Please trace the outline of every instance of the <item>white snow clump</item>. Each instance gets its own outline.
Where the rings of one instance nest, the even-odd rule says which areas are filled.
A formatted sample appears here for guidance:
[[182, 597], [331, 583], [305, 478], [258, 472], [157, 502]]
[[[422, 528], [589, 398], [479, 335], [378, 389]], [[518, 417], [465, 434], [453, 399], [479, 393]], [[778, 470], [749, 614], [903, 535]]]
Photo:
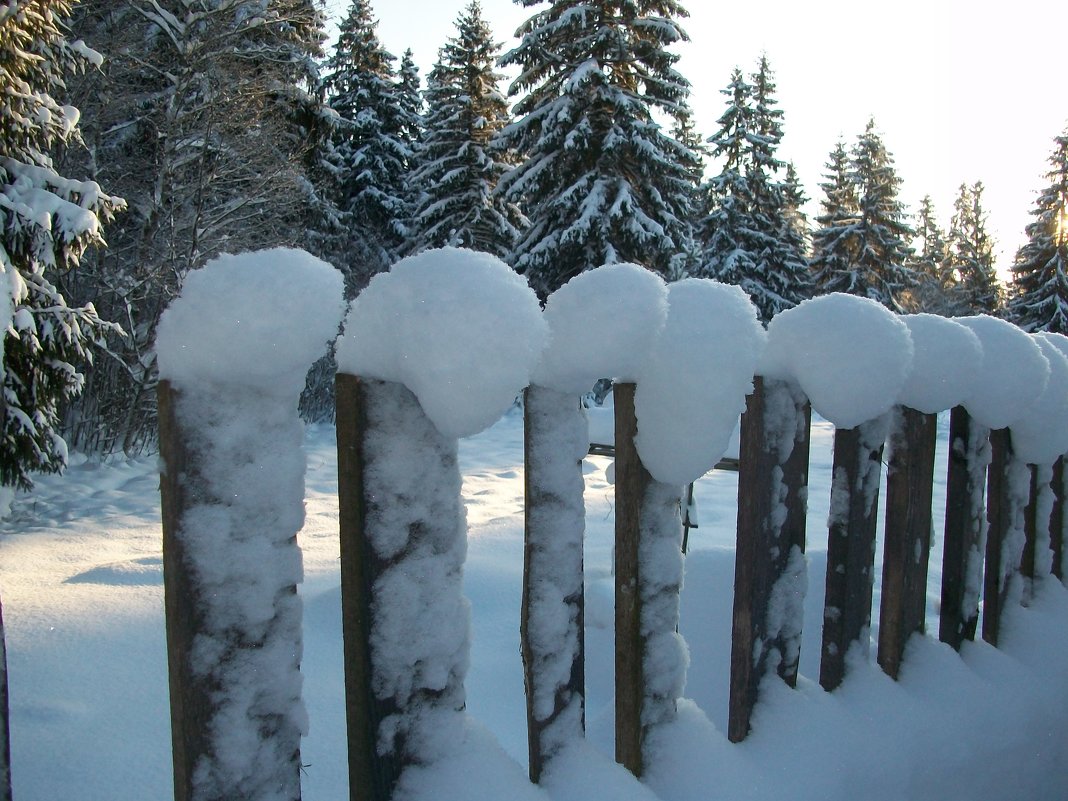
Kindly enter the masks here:
[[740, 413], [744, 411], [746, 395], [752, 390], [752, 378], [767, 338], [749, 298], [740, 288], [705, 279], [685, 279], [668, 286], [668, 317], [638, 374], [635, 398], [638, 432], [635, 441], [643, 463], [657, 481], [681, 486], [697, 479], [715, 465], [726, 450]]
[[344, 311], [342, 275], [335, 268], [302, 250], [278, 248], [217, 257], [187, 275], [181, 293], [163, 314], [158, 327], [156, 346], [160, 377], [180, 386], [206, 382], [217, 385], [242, 385], [269, 392], [300, 393], [309, 368], [327, 349], [328, 342], [335, 337]]
[[945, 317], [932, 314], [914, 314], [901, 317], [909, 329], [914, 349], [912, 366], [898, 399], [898, 403], [926, 414], [933, 414], [956, 406], [971, 394], [983, 356], [982, 344], [971, 329]]
[[833, 293], [806, 301], [775, 316], [768, 325], [768, 348], [760, 369], [765, 377], [796, 381], [810, 400], [815, 411], [839, 428], [853, 428], [888, 411], [898, 398], [911, 366], [913, 350], [909, 329], [901, 319], [873, 300], [840, 293]]
[[986, 315], [955, 319], [968, 327], [980, 338], [984, 355], [981, 369], [977, 374], [973, 391], [962, 403], [979, 424], [991, 429], [1004, 428], [1025, 415], [1030, 407], [1045, 389], [1050, 373], [1049, 363], [1036, 341], [1016, 326], [1003, 320]]
[[599, 378], [611, 378], [623, 382], [634, 382], [641, 363], [664, 324], [667, 313], [667, 287], [657, 274], [635, 264], [614, 264], [581, 273], [549, 296], [543, 314], [549, 326], [549, 342], [532, 377], [532, 383], [567, 393], [578, 394], [588, 391]]
[[507, 264], [490, 254], [453, 247], [425, 251], [398, 261], [388, 273], [377, 274], [353, 304], [337, 347], [338, 372], [403, 383], [415, 394], [426, 413], [442, 434], [455, 438], [473, 435], [496, 421], [526, 385], [545, 345], [548, 331], [535, 293]]
[[1068, 358], [1052, 337], [1058, 337], [1068, 343], [1068, 338], [1058, 334], [1036, 334], [1031, 336], [1040, 347], [1049, 363], [1050, 373], [1048, 384], [1024, 416], [1010, 425], [1012, 448], [1015, 455], [1026, 463], [1040, 465], [1051, 465], [1062, 455], [1068, 452]]

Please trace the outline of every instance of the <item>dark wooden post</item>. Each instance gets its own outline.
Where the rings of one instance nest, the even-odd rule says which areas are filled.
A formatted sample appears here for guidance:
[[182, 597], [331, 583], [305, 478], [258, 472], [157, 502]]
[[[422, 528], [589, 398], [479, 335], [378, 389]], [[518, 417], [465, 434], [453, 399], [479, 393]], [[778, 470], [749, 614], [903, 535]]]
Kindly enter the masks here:
[[643, 664], [644, 643], [642, 635], [639, 560], [640, 526], [642, 500], [652, 479], [640, 461], [634, 439], [638, 430], [634, 406], [635, 385], [623, 383], [614, 386], [615, 429], [615, 572], [615, 760], [637, 776], [642, 774], [643, 731], [641, 714], [645, 683]]
[[1059, 580], [1064, 581], [1064, 540], [1065, 516], [1065, 473], [1064, 456], [1057, 459], [1053, 467], [1053, 474], [1051, 485], [1054, 495], [1054, 499], [1050, 522], [1050, 531], [1051, 547], [1053, 555], [1052, 572]]
[[0, 603], [0, 801], [12, 801], [12, 791], [10, 739], [10, 718], [8, 668], [6, 649], [6, 636], [3, 623], [2, 603]]
[[905, 407], [898, 410], [898, 418], [891, 433], [890, 455], [888, 464], [884, 553], [881, 593], [878, 662], [890, 677], [897, 679], [907, 640], [913, 634], [925, 631], [926, 594], [932, 519], [932, 506], [937, 417]]
[[964, 641], [974, 639], [978, 623], [980, 584], [983, 556], [981, 542], [986, 513], [985, 494], [987, 467], [990, 457], [989, 430], [974, 421], [962, 405], [952, 408], [950, 419], [945, 521], [939, 630], [939, 639], [958, 651]]
[[202, 604], [198, 603], [198, 589], [189, 569], [180, 532], [182, 512], [205, 499], [205, 490], [198, 465], [188, 449], [177, 418], [178, 392], [165, 380], [159, 382], [157, 391], [160, 458], [163, 465], [160, 480], [162, 518], [164, 591], [170, 699], [174, 796], [177, 801], [193, 798], [193, 773], [199, 759], [209, 751], [207, 732], [212, 710], [209, 688], [193, 673], [189, 659], [197, 632], [203, 628]]
[[1028, 502], [1024, 509], [1024, 527], [1025, 539], [1020, 568], [1021, 575], [1029, 581], [1033, 581], [1036, 576], [1037, 539], [1039, 526], [1049, 524], [1038, 520], [1041, 487], [1038, 468], [1034, 465], [1027, 465], [1030, 476]]
[[[799, 593], [786, 577], [799, 568], [794, 562], [804, 553], [806, 541], [806, 499], [809, 459], [810, 406], [799, 391], [782, 382], [757, 378], [741, 419], [736, 558], [728, 731], [730, 741], [739, 742], [748, 735], [752, 711], [757, 701], [759, 684], [764, 674], [771, 668], [791, 687], [796, 683], [801, 630], [791, 631], [786, 620], [768, 621], [773, 594]], [[776, 598], [780, 619], [788, 606], [799, 614], [804, 597]]]
[[366, 425], [365, 401], [361, 380], [355, 376], [338, 373], [335, 384], [338, 461], [338, 479], [343, 645], [345, 664], [345, 696], [348, 746], [349, 796], [352, 801], [388, 801], [401, 768], [391, 753], [378, 753], [377, 732], [381, 721], [393, 711], [392, 705], [377, 700], [372, 687], [371, 628], [372, 620], [371, 607], [373, 582], [380, 569], [365, 534], [366, 503], [363, 483], [364, 469], [363, 436]]
[[1018, 566], [1005, 564], [1005, 544], [1016, 524], [1016, 500], [1013, 495], [1010, 471], [1014, 466], [1009, 428], [991, 431], [991, 461], [988, 473], [988, 529], [984, 583], [982, 637], [996, 647], [999, 641], [1001, 617], [1007, 600], [1011, 581], [1011, 572], [1016, 570]]
[[[524, 487], [525, 491], [524, 564], [520, 634], [526, 696], [529, 769], [531, 782], [539, 782], [545, 765], [553, 753], [545, 734], [555, 725], [554, 736], [557, 742], [563, 737], [582, 738], [584, 723], [584, 609], [583, 556], [584, 514], [582, 459], [588, 450], [588, 426], [578, 398], [533, 385], [525, 391], [524, 416]], [[565, 636], [549, 647], [531, 633], [532, 616], [559, 613], [561, 605], [570, 623]], [[578, 712], [572, 731], [560, 732], [560, 718], [577, 704]], [[564, 676], [559, 673], [560, 651], [571, 651], [570, 667]], [[573, 446], [569, 449], [560, 447], [562, 440]]]
[[887, 431], [886, 416], [851, 429], [840, 429], [835, 432], [824, 618], [820, 674], [820, 685], [828, 691], [838, 688], [844, 677], [847, 651], [869, 628], [871, 620], [873, 576], [882, 452]]

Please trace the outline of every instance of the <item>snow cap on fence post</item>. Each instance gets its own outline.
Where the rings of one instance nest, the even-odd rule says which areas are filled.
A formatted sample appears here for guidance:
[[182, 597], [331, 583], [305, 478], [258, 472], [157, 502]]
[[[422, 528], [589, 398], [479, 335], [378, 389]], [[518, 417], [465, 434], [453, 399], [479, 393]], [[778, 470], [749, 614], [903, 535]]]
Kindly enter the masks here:
[[456, 438], [472, 435], [495, 423], [527, 384], [545, 346], [548, 331], [535, 293], [507, 264], [490, 254], [459, 248], [427, 250], [397, 262], [389, 272], [376, 275], [352, 305], [336, 354], [339, 372], [402, 383], [416, 395], [424, 411], [443, 435]]
[[186, 276], [181, 293], [163, 314], [158, 327], [156, 346], [160, 377], [171, 381], [178, 388], [199, 383], [245, 386], [272, 393], [300, 393], [309, 368], [327, 349], [327, 345], [335, 336], [344, 311], [343, 278], [334, 267], [299, 249], [277, 248], [216, 257]]
[[909, 329], [913, 346], [913, 360], [906, 380], [898, 397], [898, 403], [926, 414], [934, 414], [960, 404], [972, 393], [983, 358], [981, 341], [970, 328], [950, 319], [932, 314], [914, 314], [901, 317]]
[[532, 377], [532, 383], [565, 393], [580, 394], [588, 391], [599, 378], [612, 378], [619, 382], [634, 382], [641, 364], [664, 324], [667, 314], [667, 286], [657, 274], [636, 264], [614, 264], [581, 273], [550, 295], [546, 302], [544, 316], [549, 328], [548, 344]]
[[1049, 379], [1049, 362], [1036, 342], [1018, 327], [1003, 320], [986, 315], [956, 318], [957, 322], [967, 326], [978, 336], [983, 348], [983, 361], [971, 394], [964, 400], [963, 405], [978, 423], [990, 429], [1004, 428], [1022, 417], [1044, 390]]
[[808, 397], [815, 411], [839, 428], [853, 428], [886, 412], [895, 404], [907, 377], [912, 360], [913, 348], [908, 328], [897, 315], [870, 299], [839, 293], [833, 293], [806, 301], [775, 316], [768, 325], [768, 347], [760, 371], [764, 377], [796, 381]]
[[1049, 380], [1045, 389], [1023, 416], [1010, 424], [1013, 453], [1026, 463], [1038, 465], [1052, 465], [1057, 459], [1068, 451], [1068, 357], [1052, 337], [1058, 337], [1068, 343], [1068, 338], [1058, 334], [1036, 334], [1031, 336], [1040, 347], [1049, 363], [1050, 371]]
[[727, 449], [731, 435], [744, 408], [746, 395], [752, 391], [752, 378], [767, 336], [747, 295], [738, 287], [693, 277], [669, 285], [667, 319], [638, 372], [635, 399], [638, 433], [635, 441], [643, 463], [655, 479], [666, 484], [683, 485], [693, 481], [713, 467]]

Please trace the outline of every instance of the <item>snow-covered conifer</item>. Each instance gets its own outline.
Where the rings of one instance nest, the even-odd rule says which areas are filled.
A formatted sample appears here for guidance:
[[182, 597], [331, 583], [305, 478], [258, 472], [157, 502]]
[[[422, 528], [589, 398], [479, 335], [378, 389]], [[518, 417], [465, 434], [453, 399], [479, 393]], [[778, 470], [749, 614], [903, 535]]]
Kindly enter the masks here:
[[1068, 129], [1054, 140], [1055, 146], [1049, 158], [1050, 169], [1046, 176], [1049, 184], [1040, 194], [1031, 213], [1034, 219], [1025, 229], [1029, 240], [1017, 252], [1012, 268], [1013, 281], [1009, 317], [1027, 330], [1068, 333]]
[[811, 267], [817, 290], [822, 293], [848, 291], [852, 284], [852, 264], [857, 255], [854, 251], [855, 243], [844, 235], [859, 220], [859, 206], [856, 187], [850, 175], [849, 155], [844, 142], [839, 141], [831, 152], [825, 165], [824, 182], [819, 185], [824, 194], [821, 204], [821, 213], [816, 217], [817, 229], [813, 232]]
[[334, 192], [338, 207], [347, 215], [350, 234], [347, 264], [337, 265], [345, 271], [349, 295], [354, 293], [371, 276], [387, 268], [395, 260], [405, 241], [410, 213], [407, 185], [408, 169], [412, 155], [409, 143], [411, 120], [405, 113], [401, 90], [392, 65], [395, 60], [378, 39], [370, 0], [354, 0], [341, 26], [333, 53], [324, 65], [324, 85], [329, 105], [341, 119], [334, 132], [333, 153]]
[[100, 56], [79, 41], [71, 42], [66, 37], [64, 17], [71, 11], [68, 2], [31, 1], [0, 4], [0, 190], [0, 270], [5, 276], [14, 315], [4, 337], [0, 408], [0, 485], [29, 488], [31, 472], [60, 472], [67, 462], [67, 447], [58, 430], [61, 405], [82, 390], [81, 364], [91, 362], [90, 346], [108, 330], [91, 303], [70, 307], [57, 284], [78, 262], [88, 245], [103, 243], [101, 226], [123, 202], [104, 193], [96, 182], [72, 180], [56, 170], [51, 154], [55, 149], [78, 138], [79, 110], [64, 104], [65, 79], [79, 69], [100, 63]]
[[501, 76], [495, 70], [499, 45], [495, 43], [478, 1], [473, 0], [456, 20], [456, 33], [440, 50], [439, 59], [428, 79], [426, 136], [419, 153], [420, 166], [410, 181], [423, 192], [413, 217], [410, 249], [414, 251], [443, 246], [462, 246], [504, 257], [509, 253], [526, 221], [516, 204], [494, 193], [501, 176], [511, 167], [509, 153], [502, 149], [495, 136], [510, 120], [506, 101], [497, 86]]
[[[513, 263], [543, 298], [577, 274], [603, 264], [634, 262], [665, 275], [683, 246], [692, 178], [685, 165], [690, 151], [662, 130], [657, 114], [678, 119], [689, 92], [689, 83], [673, 68], [679, 57], [669, 49], [687, 37], [677, 20], [688, 14], [677, 0], [554, 0], [548, 9], [537, 12], [519, 28], [520, 44], [502, 57], [501, 65], [516, 65], [521, 72], [509, 90], [511, 95], [525, 93], [514, 109], [518, 119], [503, 131], [503, 140], [526, 158], [499, 182], [499, 191], [514, 204], [526, 201], [530, 225], [513, 250]], [[525, 7], [538, 5], [541, 0], [520, 0]]]
[[960, 288], [964, 295], [971, 313], [994, 313], [1000, 305], [1000, 291], [995, 269], [993, 247], [995, 242], [986, 229], [987, 215], [982, 206], [983, 183], [977, 181], [974, 185], [961, 184], [954, 206], [954, 212], [948, 237], [947, 247], [951, 266], [959, 278]]

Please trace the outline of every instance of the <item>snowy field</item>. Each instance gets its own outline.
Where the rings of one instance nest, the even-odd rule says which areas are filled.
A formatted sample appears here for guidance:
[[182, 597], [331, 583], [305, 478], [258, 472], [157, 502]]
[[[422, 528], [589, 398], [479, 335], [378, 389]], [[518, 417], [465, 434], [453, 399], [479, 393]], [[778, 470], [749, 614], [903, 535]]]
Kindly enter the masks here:
[[[525, 783], [526, 742], [519, 635], [523, 508], [522, 418], [515, 409], [485, 432], [460, 442], [469, 531], [465, 591], [472, 604], [473, 642], [468, 680], [468, 738], [451, 764], [411, 777], [410, 794], [423, 799], [690, 800], [885, 801], [1064, 801], [1068, 794], [1068, 592], [1047, 580], [1030, 609], [1013, 609], [1005, 625], [1003, 650], [967, 643], [962, 658], [928, 637], [911, 641], [899, 684], [882, 675], [871, 656], [855, 659], [843, 687], [829, 696], [816, 684], [825, 550], [831, 427], [817, 422], [813, 438], [809, 525], [809, 583], [799, 689], [793, 693], [775, 682], [768, 684], [748, 741], [734, 746], [725, 740], [730, 643], [736, 474], [715, 470], [696, 484], [700, 528], [691, 532], [681, 626], [692, 656], [679, 720], [654, 737], [655, 766], [642, 785], [612, 763], [612, 489], [605, 479], [606, 458], [586, 460], [587, 543], [586, 547], [588, 748], [559, 760], [539, 791]], [[172, 795], [156, 459], [97, 463], [76, 459], [66, 476], [41, 478], [34, 492], [18, 495], [0, 529], [0, 572], [10, 660], [14, 789], [18, 801], [163, 801]], [[306, 522], [299, 538], [304, 557], [304, 688], [312, 728], [302, 747], [305, 801], [347, 799], [334, 433], [330, 426], [307, 431]], [[936, 630], [940, 552], [937, 539], [930, 566], [929, 629]], [[945, 477], [945, 423], [942, 419], [938, 470]], [[936, 486], [936, 533], [940, 530], [943, 483]]]

